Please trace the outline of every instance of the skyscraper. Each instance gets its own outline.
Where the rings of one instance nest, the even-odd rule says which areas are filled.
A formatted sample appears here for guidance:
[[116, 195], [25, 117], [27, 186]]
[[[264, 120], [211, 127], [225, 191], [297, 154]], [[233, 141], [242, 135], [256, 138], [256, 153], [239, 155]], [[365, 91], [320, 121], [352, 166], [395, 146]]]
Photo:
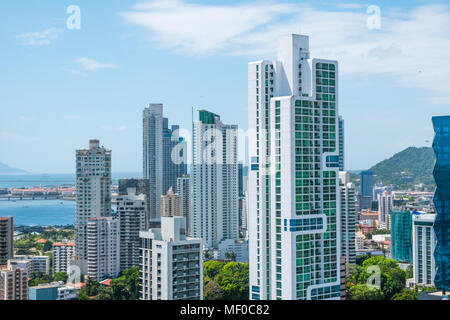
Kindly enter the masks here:
[[434, 285], [435, 269], [435, 260], [433, 254], [435, 249], [436, 239], [433, 227], [436, 216], [435, 214], [413, 214], [413, 262], [414, 282], [421, 285], [430, 286]]
[[74, 243], [54, 243], [52, 248], [53, 268], [53, 274], [60, 272], [65, 272], [68, 274], [70, 273], [69, 270], [71, 259], [74, 253], [74, 249], [75, 245]]
[[344, 171], [345, 169], [345, 155], [344, 130], [344, 120], [340, 115], [339, 118], [339, 167], [340, 171]]
[[193, 123], [193, 157], [192, 172], [193, 206], [193, 237], [202, 238], [207, 249], [216, 249], [221, 241], [227, 239], [238, 239], [238, 172], [237, 149], [237, 126], [223, 124], [219, 116], [205, 110], [199, 110], [199, 120]]
[[14, 232], [13, 221], [13, 217], [0, 217], [0, 265], [6, 265], [9, 259], [13, 258], [14, 254], [14, 244], [13, 240]]
[[120, 270], [126, 270], [132, 267], [139, 265], [139, 257], [140, 243], [139, 232], [147, 229], [148, 203], [148, 180], [142, 179], [133, 179], [129, 180], [119, 180], [119, 195], [117, 198], [117, 215], [119, 220], [120, 230]]
[[141, 288], [141, 300], [203, 300], [202, 255], [202, 239], [187, 238], [185, 233], [186, 227], [184, 217], [161, 217], [161, 228], [154, 228], [140, 233], [142, 243], [141, 246], [141, 270], [140, 274]]
[[149, 217], [151, 226], [158, 226], [160, 222], [161, 211], [160, 198], [163, 193], [163, 140], [162, 136], [163, 128], [163, 104], [150, 104], [143, 110], [143, 178], [149, 180], [149, 194], [150, 212]]
[[179, 125], [172, 125], [171, 129], [168, 128], [168, 119], [163, 117], [163, 182], [162, 195], [166, 194], [171, 187], [174, 191], [176, 188], [177, 178], [181, 177], [188, 172], [186, 172], [186, 155], [186, 142], [183, 137], [179, 136]]
[[384, 191], [383, 194], [378, 194], [377, 196], [378, 200], [379, 220], [381, 222], [386, 222], [386, 216], [389, 215], [394, 206], [393, 204], [394, 196], [388, 192]]
[[90, 218], [87, 227], [88, 240], [87, 244], [88, 248], [88, 271], [87, 275], [99, 281], [101, 281], [107, 278], [113, 278], [117, 277], [120, 271], [120, 235], [119, 220], [111, 217], [104, 217], [100, 218]]
[[177, 192], [182, 198], [183, 215], [186, 219], [186, 234], [188, 237], [192, 237], [192, 192], [190, 175], [184, 175], [177, 179]]
[[89, 149], [76, 150], [76, 192], [77, 196], [76, 207], [75, 236], [75, 240], [76, 244], [75, 249], [76, 256], [84, 261], [87, 257], [87, 223], [90, 218], [107, 217], [111, 215], [111, 151], [100, 146], [99, 140], [90, 140]]
[[340, 179], [341, 201], [341, 256], [345, 258], [345, 263], [356, 263], [355, 237], [356, 233], [355, 225], [356, 221], [356, 203], [355, 188], [354, 184], [350, 182], [350, 176], [348, 172], [340, 172], [339, 175]]
[[257, 61], [249, 64], [249, 148], [250, 162], [249, 185], [250, 279], [250, 298], [254, 300], [265, 299], [305, 300], [328, 299], [340, 299], [340, 222], [338, 103], [338, 65], [337, 61], [309, 58], [309, 37], [300, 35], [287, 35], [279, 39], [277, 61]]
[[360, 174], [361, 191], [361, 195], [364, 197], [369, 197], [372, 201], [373, 193], [373, 184], [374, 186], [373, 179], [373, 173], [370, 171], [362, 171]]
[[391, 211], [391, 258], [397, 261], [401, 262], [405, 262], [412, 263], [412, 213], [407, 210], [403, 211]]
[[436, 161], [433, 173], [436, 186], [436, 188], [433, 200], [437, 215], [434, 226], [437, 242], [434, 254], [436, 265], [436, 275], [434, 280], [436, 288], [445, 292], [450, 291], [450, 237], [449, 233], [450, 223], [450, 116], [432, 117], [435, 134], [433, 145], [433, 149], [436, 156]]

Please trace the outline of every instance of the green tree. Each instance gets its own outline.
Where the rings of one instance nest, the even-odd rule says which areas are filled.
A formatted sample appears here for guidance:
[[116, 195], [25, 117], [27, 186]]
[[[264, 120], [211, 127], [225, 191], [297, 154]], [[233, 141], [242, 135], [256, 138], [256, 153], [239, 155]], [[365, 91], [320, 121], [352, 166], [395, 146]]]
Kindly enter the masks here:
[[418, 298], [418, 290], [416, 286], [414, 289], [403, 289], [403, 291], [399, 293], [394, 294], [391, 300], [417, 300]]
[[46, 252], [47, 252], [52, 250], [53, 243], [51, 241], [47, 240], [43, 246], [43, 251]]
[[113, 290], [111, 287], [101, 286], [98, 289], [98, 293], [95, 298], [95, 300], [113, 300]]
[[54, 281], [61, 281], [65, 283], [67, 282], [68, 278], [68, 274], [65, 272], [58, 272], [54, 274]]
[[371, 257], [368, 255], [358, 255], [360, 256], [356, 256], [356, 264], [359, 266], [361, 266], [363, 262], [369, 258]]
[[140, 270], [138, 265], [134, 267], [129, 269], [122, 272], [120, 277], [111, 280], [112, 296], [114, 300], [139, 300], [139, 274]]
[[209, 261], [204, 262], [203, 267], [203, 272], [204, 276], [206, 276], [212, 279], [214, 279], [216, 275], [220, 273], [224, 265], [222, 262], [217, 261], [213, 260], [209, 260]]
[[223, 293], [221, 288], [217, 282], [208, 278], [204, 287], [204, 299], [207, 300], [223, 300]]
[[352, 301], [353, 300], [382, 300], [383, 298], [383, 293], [378, 289], [370, 288], [365, 284], [358, 284], [350, 288], [350, 293]]

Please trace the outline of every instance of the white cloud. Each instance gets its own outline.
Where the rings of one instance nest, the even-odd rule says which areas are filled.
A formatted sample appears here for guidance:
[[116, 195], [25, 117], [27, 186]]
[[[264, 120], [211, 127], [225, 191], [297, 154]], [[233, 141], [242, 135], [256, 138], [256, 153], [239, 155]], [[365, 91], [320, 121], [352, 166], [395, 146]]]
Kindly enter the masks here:
[[75, 62], [80, 63], [81, 67], [88, 71], [95, 71], [101, 69], [113, 69], [118, 67], [115, 64], [103, 63], [97, 61], [92, 59], [82, 57], [75, 60]]
[[26, 122], [33, 121], [36, 120], [32, 117], [28, 116], [20, 116], [19, 118], [20, 120]]
[[265, 58], [270, 59], [275, 58], [276, 40], [281, 34], [296, 33], [308, 34], [310, 38], [312, 56], [339, 60], [341, 74], [385, 74], [395, 76], [398, 85], [402, 86], [426, 89], [433, 93], [432, 102], [448, 101], [450, 77], [450, 64], [443, 62], [450, 61], [450, 11], [448, 6], [426, 5], [402, 12], [395, 9], [382, 8], [382, 26], [380, 30], [369, 30], [366, 26], [367, 17], [366, 7], [362, 5], [360, 10], [355, 10], [358, 6], [341, 5], [339, 10], [321, 10], [302, 4], [276, 4], [269, 2], [257, 2], [234, 5], [205, 5], [187, 3], [181, 0], [156, 0], [135, 5], [131, 10], [122, 14], [125, 20], [132, 24], [149, 29], [151, 39], [158, 47], [195, 55], [220, 54], [246, 56], [249, 60]]
[[62, 29], [51, 28], [45, 30], [41, 32], [26, 33], [24, 34], [18, 35], [17, 38], [22, 40], [23, 45], [34, 46], [38, 46], [49, 45], [55, 40], [64, 32]]

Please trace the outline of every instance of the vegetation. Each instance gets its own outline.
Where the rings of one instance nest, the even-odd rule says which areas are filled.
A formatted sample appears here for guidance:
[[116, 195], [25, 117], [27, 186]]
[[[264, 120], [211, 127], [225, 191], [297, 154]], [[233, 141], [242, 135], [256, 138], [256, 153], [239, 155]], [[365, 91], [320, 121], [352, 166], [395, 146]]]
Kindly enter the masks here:
[[97, 300], [139, 300], [139, 266], [136, 266], [127, 270], [123, 271], [119, 277], [111, 280], [110, 287], [101, 285], [100, 283], [89, 277], [86, 280], [86, 285], [80, 290], [78, 300], [88, 300], [92, 299]]
[[375, 182], [381, 182], [385, 185], [393, 185], [398, 189], [412, 189], [416, 185], [422, 183], [430, 190], [434, 188], [435, 185], [432, 173], [435, 161], [435, 156], [432, 148], [426, 147], [418, 148], [414, 147], [410, 147], [396, 154], [390, 158], [380, 162], [368, 170], [373, 172], [375, 176]]
[[[406, 272], [399, 267], [396, 261], [379, 256], [366, 258], [361, 265], [357, 265], [352, 274], [347, 280], [347, 290], [352, 300], [365, 300], [370, 299], [389, 300], [394, 299], [399, 300], [414, 297], [410, 292], [404, 292], [406, 281]], [[373, 283], [373, 279], [379, 277], [379, 281], [378, 287]], [[377, 266], [380, 273], [377, 276]]]
[[[36, 255], [43, 254], [51, 252], [53, 243], [61, 241], [66, 239], [69, 240], [74, 240], [74, 230], [69, 228], [60, 229], [56, 229], [52, 227], [42, 228], [37, 230], [33, 229], [23, 229], [24, 234], [18, 239], [14, 241], [15, 253], [17, 255]], [[40, 239], [44, 239], [47, 241], [44, 243], [36, 243]]]
[[204, 300], [249, 300], [249, 265], [232, 261], [233, 262], [224, 263], [217, 261], [210, 260], [205, 262], [203, 265], [204, 291]]
[[44, 274], [42, 272], [32, 273], [29, 281], [28, 284], [29, 287], [33, 286], [37, 286], [40, 284], [45, 284], [50, 283], [54, 281], [63, 281], [65, 284], [68, 278], [68, 277], [67, 273], [63, 272], [59, 272], [57, 273], [53, 276], [49, 274], [49, 275]]

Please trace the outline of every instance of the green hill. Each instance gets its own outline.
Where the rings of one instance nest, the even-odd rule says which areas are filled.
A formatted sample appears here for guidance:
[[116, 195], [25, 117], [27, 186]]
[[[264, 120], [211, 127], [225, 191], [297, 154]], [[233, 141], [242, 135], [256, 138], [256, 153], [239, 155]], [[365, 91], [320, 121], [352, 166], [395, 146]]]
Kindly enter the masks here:
[[423, 147], [419, 148], [415, 147], [410, 147], [387, 159], [380, 162], [368, 170], [373, 172], [375, 176], [375, 182], [381, 182], [385, 185], [393, 184], [399, 189], [413, 188], [414, 185], [422, 183], [431, 191], [434, 187], [434, 180], [432, 174], [435, 161], [435, 156], [431, 147]]

